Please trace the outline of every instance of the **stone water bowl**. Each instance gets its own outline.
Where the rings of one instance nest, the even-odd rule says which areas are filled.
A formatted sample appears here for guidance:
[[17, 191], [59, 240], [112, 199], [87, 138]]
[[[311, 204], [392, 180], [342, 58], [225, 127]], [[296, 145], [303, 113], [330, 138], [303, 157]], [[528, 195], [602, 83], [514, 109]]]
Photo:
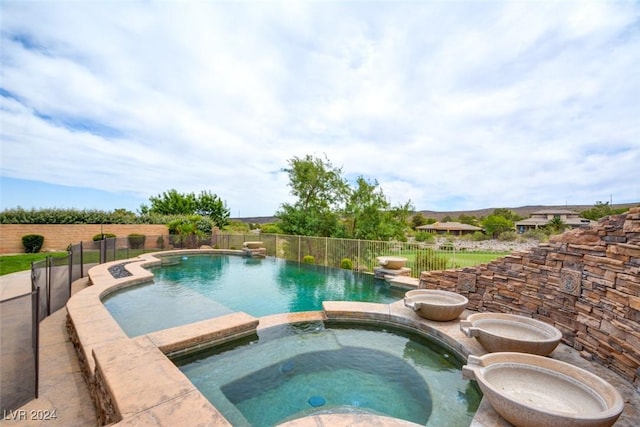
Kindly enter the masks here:
[[261, 241], [247, 241], [243, 243], [243, 246], [249, 249], [257, 249], [263, 247], [263, 242]]
[[403, 257], [391, 256], [381, 256], [376, 258], [378, 262], [383, 268], [393, 270], [397, 270], [403, 268], [407, 262], [407, 258]]
[[404, 305], [412, 309], [419, 316], [430, 320], [439, 321], [449, 321], [457, 319], [468, 304], [468, 299], [462, 295], [453, 292], [438, 290], [418, 289], [420, 290], [412, 290], [405, 293]]
[[562, 332], [553, 326], [531, 318], [516, 315], [497, 313], [477, 313], [470, 315], [467, 319], [460, 322], [460, 330], [468, 337], [475, 337], [487, 352], [518, 352], [535, 354], [543, 356], [550, 354], [562, 340]]
[[599, 377], [585, 370], [564, 362], [541, 356], [514, 352], [490, 353], [480, 357], [470, 355], [466, 364], [462, 369], [463, 378], [476, 381], [483, 393], [495, 410], [505, 419], [516, 426], [525, 427], [552, 426], [557, 427], [607, 427], [613, 425], [624, 409], [624, 402], [618, 391], [610, 384]]

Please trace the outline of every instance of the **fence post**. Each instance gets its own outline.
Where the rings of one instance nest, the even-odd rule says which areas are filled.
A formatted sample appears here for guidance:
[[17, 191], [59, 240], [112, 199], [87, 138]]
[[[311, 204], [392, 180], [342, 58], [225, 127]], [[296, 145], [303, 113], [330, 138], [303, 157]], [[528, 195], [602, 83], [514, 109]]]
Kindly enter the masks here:
[[47, 318], [51, 313], [51, 285], [52, 271], [53, 267], [52, 266], [53, 262], [52, 261], [52, 257], [48, 256], [46, 259], [46, 285], [47, 293]]
[[328, 237], [325, 237], [325, 267], [329, 266], [328, 265]]
[[106, 262], [106, 241], [107, 240], [104, 239], [100, 240], [100, 250], [99, 263], [101, 264]]
[[40, 293], [40, 289], [38, 286], [35, 290], [35, 304], [33, 301], [33, 292], [32, 295], [32, 314], [33, 312], [32, 335], [34, 344], [33, 348], [34, 352], [35, 378], [35, 398], [38, 398], [39, 390], [39, 326], [40, 322], [39, 319]]
[[71, 297], [72, 289], [73, 268], [73, 253], [70, 246], [70, 250], [68, 252], [68, 280], [69, 298]]
[[79, 245], [80, 249], [80, 276], [81, 278], [84, 277], [84, 271], [83, 248], [83, 242], [81, 241]]

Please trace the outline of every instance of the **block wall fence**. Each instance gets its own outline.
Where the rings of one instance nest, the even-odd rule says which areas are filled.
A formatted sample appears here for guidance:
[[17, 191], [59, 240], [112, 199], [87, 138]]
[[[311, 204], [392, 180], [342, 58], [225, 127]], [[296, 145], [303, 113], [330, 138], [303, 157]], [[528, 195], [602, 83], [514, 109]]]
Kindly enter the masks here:
[[0, 224], [0, 254], [24, 253], [24, 247], [22, 243], [22, 236], [30, 234], [37, 234], [45, 237], [42, 251], [64, 251], [69, 244], [76, 244], [80, 242], [92, 241], [94, 235], [102, 233], [109, 233], [114, 234], [118, 237], [126, 237], [130, 234], [159, 235], [168, 235], [167, 225], [149, 224], [73, 224]]
[[517, 314], [535, 318], [554, 325], [563, 332], [563, 342], [579, 351], [582, 357], [596, 361], [630, 381], [640, 392], [640, 208], [632, 208], [628, 213], [605, 218], [590, 228], [573, 230], [554, 237], [551, 241], [525, 252], [517, 252], [488, 264], [455, 270], [423, 272], [420, 277], [420, 288], [449, 290], [463, 294], [469, 298], [469, 309], [481, 312], [496, 312]]

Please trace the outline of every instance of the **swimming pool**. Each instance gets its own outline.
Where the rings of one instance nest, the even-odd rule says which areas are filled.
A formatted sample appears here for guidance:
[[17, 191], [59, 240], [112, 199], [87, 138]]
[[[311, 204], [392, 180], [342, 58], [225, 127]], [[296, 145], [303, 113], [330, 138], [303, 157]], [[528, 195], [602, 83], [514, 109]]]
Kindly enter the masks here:
[[298, 263], [270, 257], [258, 259], [229, 255], [189, 255], [162, 259], [164, 266], [151, 269], [155, 281], [118, 290], [103, 298], [103, 303], [125, 332], [131, 337], [239, 311], [258, 317], [280, 313], [322, 310], [322, 301], [354, 301], [390, 303], [403, 298], [405, 292], [390, 287], [386, 282], [376, 279], [371, 275], [340, 269]]
[[469, 426], [481, 399], [481, 392], [470, 382], [462, 379], [460, 368], [464, 362], [453, 352], [428, 338], [398, 329], [340, 323], [312, 322], [267, 328], [258, 332], [258, 336], [174, 360], [177, 366], [222, 414], [235, 426], [271, 426], [293, 419], [319, 413], [366, 413], [390, 416], [429, 426]]

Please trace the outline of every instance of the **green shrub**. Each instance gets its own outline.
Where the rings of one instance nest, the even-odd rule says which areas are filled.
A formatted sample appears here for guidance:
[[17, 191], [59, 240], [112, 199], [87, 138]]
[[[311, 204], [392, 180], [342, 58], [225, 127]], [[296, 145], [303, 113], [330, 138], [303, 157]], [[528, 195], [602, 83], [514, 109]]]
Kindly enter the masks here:
[[351, 259], [347, 258], [343, 258], [340, 263], [340, 268], [348, 270], [352, 270], [353, 268], [353, 263]]
[[40, 252], [44, 242], [44, 236], [40, 235], [33, 234], [29, 234], [22, 237], [22, 243], [25, 249], [25, 253], [36, 253]]
[[492, 237], [480, 231], [475, 231], [474, 233], [470, 235], [472, 241], [481, 241], [490, 240], [491, 238]]
[[162, 215], [146, 213], [138, 216], [134, 213], [123, 209], [117, 209], [112, 212], [93, 210], [61, 209], [56, 208], [50, 209], [37, 209], [26, 210], [19, 207], [14, 209], [8, 209], [0, 212], [0, 223], [3, 224], [165, 224], [175, 217], [175, 215]]
[[549, 235], [546, 231], [548, 231], [544, 229], [531, 229], [533, 230], [529, 230], [522, 234], [523, 237], [531, 239], [535, 239], [541, 242], [545, 242], [548, 241]]
[[415, 240], [418, 242], [428, 242], [430, 243], [435, 241], [435, 238], [433, 234], [428, 232], [420, 231], [418, 232], [417, 232], [415, 236]]
[[165, 246], [164, 238], [163, 236], [159, 236], [156, 240], [156, 243], [159, 249], [163, 250]]
[[315, 264], [315, 258], [311, 255], [307, 255], [303, 257], [302, 262], [302, 263], [309, 264]]
[[207, 217], [204, 217], [196, 222], [196, 229], [201, 233], [207, 235], [211, 235], [214, 227], [214, 223], [211, 219]]
[[93, 236], [92, 239], [95, 242], [100, 241], [104, 239], [111, 238], [115, 238], [116, 236], [115, 234], [109, 233], [101, 233]]
[[146, 236], [142, 234], [133, 233], [128, 235], [128, 240], [129, 248], [132, 249], [140, 249], [144, 248]]
[[282, 234], [282, 231], [278, 224], [274, 223], [267, 223], [260, 225], [260, 231], [261, 233], [270, 234]]
[[516, 232], [514, 231], [505, 231], [501, 233], [500, 233], [497, 238], [500, 241], [514, 241], [516, 240], [518, 236]]

